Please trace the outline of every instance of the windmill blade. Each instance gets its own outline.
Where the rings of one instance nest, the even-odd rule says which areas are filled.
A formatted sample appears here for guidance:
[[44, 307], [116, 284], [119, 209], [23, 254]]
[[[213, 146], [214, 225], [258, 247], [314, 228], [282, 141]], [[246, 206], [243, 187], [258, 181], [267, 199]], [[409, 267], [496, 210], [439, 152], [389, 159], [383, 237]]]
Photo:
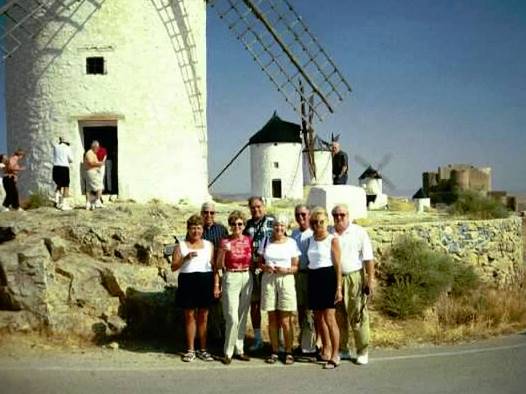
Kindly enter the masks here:
[[395, 192], [397, 189], [393, 182], [388, 178], [383, 175], [382, 176], [382, 184], [388, 188], [391, 192]]
[[294, 110], [298, 111], [297, 95], [301, 95], [307, 102], [309, 95], [301, 91], [298, 80], [303, 80], [314, 96], [313, 108], [314, 115], [321, 121], [329, 113], [334, 112], [334, 108], [351, 91], [351, 87], [328, 55], [291, 5], [288, 0], [209, 0], [208, 3], [216, 9], [220, 18], [224, 20], [228, 27], [243, 44], [245, 48]]
[[370, 163], [365, 159], [359, 155], [357, 154], [356, 153], [354, 157], [357, 162], [366, 168], [368, 167], [372, 167], [371, 163]]
[[2, 55], [2, 61], [13, 55], [24, 43], [36, 36], [43, 26], [45, 20], [58, 6], [62, 6], [63, 1], [57, 0], [11, 0], [0, 8], [0, 51]]
[[388, 153], [383, 156], [382, 160], [378, 163], [377, 167], [377, 171], [379, 171], [379, 172], [389, 164], [392, 159], [393, 156], [392, 153]]

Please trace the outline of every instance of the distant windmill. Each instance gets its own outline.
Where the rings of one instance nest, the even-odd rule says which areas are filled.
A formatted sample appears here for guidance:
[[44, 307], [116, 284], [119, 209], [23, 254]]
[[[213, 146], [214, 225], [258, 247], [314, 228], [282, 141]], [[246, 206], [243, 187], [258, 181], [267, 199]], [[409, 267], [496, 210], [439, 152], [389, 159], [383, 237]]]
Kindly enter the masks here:
[[359, 155], [355, 155], [355, 159], [367, 169], [359, 176], [359, 183], [365, 190], [367, 197], [367, 206], [371, 209], [381, 209], [386, 207], [388, 202], [387, 195], [383, 193], [383, 185], [385, 184], [391, 191], [395, 190], [394, 184], [388, 179], [380, 173], [380, 170], [384, 168], [389, 163], [392, 158], [392, 154], [386, 154], [378, 164], [376, 168], [366, 160]]
[[[253, 59], [267, 76], [289, 105], [300, 114], [304, 147], [307, 157], [308, 169], [312, 176], [316, 176], [314, 121], [322, 121], [329, 113], [333, 113], [335, 108], [352, 89], [334, 63], [288, 0], [209, 0], [209, 4], [215, 7], [219, 16], [251, 55]], [[226, 170], [248, 145], [248, 142], [209, 184], [210, 187]]]
[[383, 157], [375, 166], [370, 162], [361, 156], [357, 154], [354, 156], [355, 160], [365, 168], [367, 172], [373, 171], [381, 177], [382, 181], [383, 185], [384, 185], [392, 192], [396, 192], [396, 187], [392, 181], [383, 174], [383, 171], [388, 165], [391, 161], [393, 157], [392, 153], [386, 153]]

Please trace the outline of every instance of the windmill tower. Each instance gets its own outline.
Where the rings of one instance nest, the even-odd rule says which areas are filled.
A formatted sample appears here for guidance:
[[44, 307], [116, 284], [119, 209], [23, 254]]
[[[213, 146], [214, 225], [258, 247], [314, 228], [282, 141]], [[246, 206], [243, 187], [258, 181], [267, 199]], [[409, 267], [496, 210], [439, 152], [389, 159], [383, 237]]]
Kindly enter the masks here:
[[[8, 148], [22, 147], [28, 152], [29, 169], [21, 177], [22, 191], [36, 190], [51, 183], [51, 143], [63, 134], [71, 141], [74, 154], [80, 158], [90, 140], [99, 139], [107, 146], [112, 162], [112, 186], [120, 196], [144, 201], [154, 197], [172, 201], [181, 199], [202, 200], [207, 196], [206, 84], [205, 71], [206, 57], [206, 3], [211, 5], [294, 110], [301, 114], [298, 98], [309, 103], [309, 124], [324, 119], [352, 89], [332, 60], [287, 0], [9, 0], [0, 10], [3, 45], [1, 49], [6, 60]], [[81, 194], [80, 160], [72, 170], [72, 192]], [[313, 153], [314, 128], [302, 133], [309, 135], [304, 148]], [[247, 147], [248, 142], [228, 165]], [[223, 173], [225, 168], [209, 185]]]
[[111, 188], [113, 194], [141, 201], [157, 198], [173, 202], [183, 198], [202, 202], [208, 195], [207, 184], [206, 86], [206, 2], [191, 0], [93, 0], [85, 1], [63, 0], [20, 0], [7, 2], [1, 9], [3, 29], [3, 53], [6, 65], [6, 105], [8, 150], [23, 148], [27, 153], [28, 170], [22, 173], [19, 183], [24, 194], [51, 186], [52, 146], [61, 134], [70, 141], [76, 162], [71, 167], [71, 186], [73, 195], [80, 196], [82, 189], [82, 155], [93, 139], [99, 140], [108, 150], [111, 163]]

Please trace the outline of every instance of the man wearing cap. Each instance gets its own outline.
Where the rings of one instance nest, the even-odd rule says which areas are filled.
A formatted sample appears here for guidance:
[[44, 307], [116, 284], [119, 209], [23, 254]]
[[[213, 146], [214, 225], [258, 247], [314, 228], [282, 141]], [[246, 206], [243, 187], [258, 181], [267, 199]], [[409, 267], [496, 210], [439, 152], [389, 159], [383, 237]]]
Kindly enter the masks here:
[[69, 166], [73, 162], [71, 150], [69, 142], [65, 138], [61, 136], [58, 143], [53, 146], [53, 158], [52, 179], [56, 185], [55, 198], [55, 204], [58, 209], [65, 210], [73, 209], [67, 204], [66, 198], [69, 197], [70, 171]]
[[339, 135], [333, 136], [332, 137], [331, 151], [332, 153], [332, 163], [333, 185], [343, 185], [347, 183], [348, 173], [348, 157], [346, 153], [340, 149], [339, 139]]
[[[368, 364], [369, 327], [369, 319], [367, 307], [367, 298], [373, 294], [375, 273], [373, 251], [371, 242], [366, 230], [362, 227], [350, 222], [348, 207], [343, 204], [335, 206], [332, 210], [334, 222], [334, 227], [331, 231], [338, 239], [340, 243], [343, 292], [343, 305], [337, 309], [337, 317], [340, 330], [340, 359], [354, 359], [358, 365]], [[350, 355], [348, 344], [350, 330], [352, 331], [356, 348], [356, 357]]]

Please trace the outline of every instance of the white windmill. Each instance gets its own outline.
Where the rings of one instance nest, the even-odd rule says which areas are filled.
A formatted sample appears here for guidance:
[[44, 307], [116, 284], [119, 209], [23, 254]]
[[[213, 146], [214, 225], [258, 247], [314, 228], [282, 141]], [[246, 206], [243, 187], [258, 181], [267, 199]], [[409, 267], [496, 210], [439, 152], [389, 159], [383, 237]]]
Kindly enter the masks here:
[[51, 144], [61, 135], [68, 137], [78, 162], [71, 172], [73, 195], [81, 194], [81, 158], [87, 144], [98, 138], [108, 150], [112, 165], [112, 188], [114, 193], [141, 201], [155, 197], [170, 201], [182, 199], [201, 201], [208, 196], [207, 177], [206, 78], [206, 5], [211, 4], [291, 106], [299, 111], [298, 97], [309, 101], [314, 118], [321, 120], [350, 91], [350, 87], [327, 54], [287, 0], [10, 0], [0, 9], [1, 47], [6, 65], [6, 109], [8, 150], [20, 147], [27, 151], [29, 168], [19, 179], [23, 192], [34, 191], [51, 183]]

